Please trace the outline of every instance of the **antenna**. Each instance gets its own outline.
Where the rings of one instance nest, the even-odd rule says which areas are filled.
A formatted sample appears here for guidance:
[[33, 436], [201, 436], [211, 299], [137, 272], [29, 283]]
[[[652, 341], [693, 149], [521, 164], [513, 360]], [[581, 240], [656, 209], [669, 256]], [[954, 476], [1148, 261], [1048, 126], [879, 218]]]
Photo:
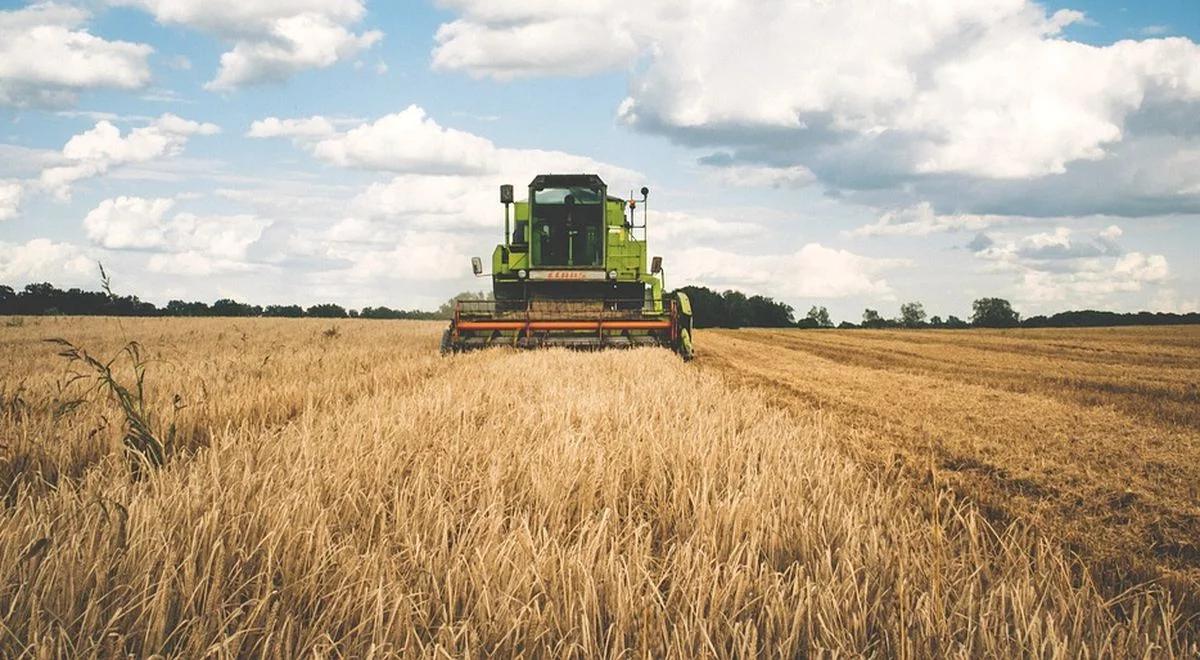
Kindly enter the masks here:
[[647, 221], [648, 201], [649, 187], [643, 186], [640, 191], [642, 195], [643, 221], [643, 241], [648, 242], [648, 225]]

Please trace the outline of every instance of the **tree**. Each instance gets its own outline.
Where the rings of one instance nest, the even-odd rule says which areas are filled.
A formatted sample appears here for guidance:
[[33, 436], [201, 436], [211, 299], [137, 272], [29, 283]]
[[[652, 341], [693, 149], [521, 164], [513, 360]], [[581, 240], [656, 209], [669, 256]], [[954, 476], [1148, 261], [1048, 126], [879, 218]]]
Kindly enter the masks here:
[[965, 329], [970, 326], [964, 321], [953, 315], [949, 315], [945, 323], [945, 327], [951, 329]]
[[320, 318], [345, 318], [347, 314], [345, 309], [339, 305], [331, 303], [325, 303], [311, 306], [305, 311], [305, 315], [309, 317]]
[[264, 316], [270, 317], [299, 318], [304, 315], [304, 310], [298, 305], [268, 305], [264, 310]]
[[703, 328], [716, 327], [733, 327], [727, 313], [725, 302], [719, 293], [705, 287], [685, 286], [678, 290], [687, 295], [691, 305], [695, 327]]
[[385, 306], [379, 307], [364, 307], [360, 313], [360, 317], [368, 319], [413, 319], [426, 320], [441, 319], [445, 318], [437, 312], [433, 312], [416, 310], [409, 311], [405, 310], [394, 310]]
[[941, 317], [937, 315], [933, 315], [930, 319], [929, 323], [931, 327], [939, 328], [943, 326], [944, 323]]
[[867, 328], [880, 328], [884, 327], [888, 324], [880, 315], [877, 311], [868, 308], [864, 310], [863, 315], [862, 327]]
[[812, 306], [807, 315], [807, 318], [816, 321], [817, 327], [826, 328], [834, 327], [827, 309], [823, 306]]
[[728, 327], [738, 328], [749, 324], [750, 309], [747, 297], [742, 292], [731, 290], [726, 290], [721, 296], [724, 302]]
[[793, 308], [786, 304], [761, 295], [747, 296], [741, 292], [730, 290], [720, 294], [705, 287], [687, 286], [677, 290], [687, 295], [691, 304], [695, 326], [699, 328], [718, 327], [732, 328], [745, 327], [791, 327], [795, 325]]
[[180, 300], [170, 300], [164, 310], [167, 316], [207, 316], [210, 312], [210, 308], [206, 303], [200, 302], [188, 302]]
[[233, 317], [240, 317], [255, 316], [262, 311], [245, 303], [240, 303], [234, 300], [226, 298], [227, 299], [220, 299], [213, 303], [210, 309], [212, 316]]
[[777, 302], [770, 298], [759, 295], [753, 295], [747, 301], [749, 316], [744, 324], [754, 327], [787, 327], [793, 325], [794, 317], [794, 311], [792, 307], [783, 303]]
[[1016, 327], [1020, 320], [1019, 314], [1014, 311], [1008, 301], [1000, 298], [983, 298], [973, 301], [973, 313], [971, 317], [971, 324], [980, 327], [1003, 328]]
[[917, 328], [923, 325], [926, 317], [926, 313], [923, 307], [922, 303], [914, 301], [902, 304], [900, 310], [900, 321], [903, 326], [907, 328]]

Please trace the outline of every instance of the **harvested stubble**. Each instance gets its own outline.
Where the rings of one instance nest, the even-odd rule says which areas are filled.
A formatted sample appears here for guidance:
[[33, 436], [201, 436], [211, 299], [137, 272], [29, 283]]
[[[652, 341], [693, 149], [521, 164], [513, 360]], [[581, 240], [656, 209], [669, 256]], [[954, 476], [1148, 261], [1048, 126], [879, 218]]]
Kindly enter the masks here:
[[[1019, 519], [1079, 553], [1110, 594], [1153, 578], [1171, 586], [1192, 612], [1200, 612], [1200, 327], [986, 331], [885, 331], [825, 332], [749, 330], [704, 332], [699, 366], [742, 386], [760, 387], [772, 405], [794, 411], [821, 410], [841, 449], [861, 463], [903, 467], [906, 473], [934, 478], [985, 511], [995, 524]], [[770, 350], [772, 360], [755, 359]]]
[[[437, 326], [399, 323], [342, 322], [336, 339], [322, 336], [326, 325], [289, 321], [240, 322], [243, 340], [218, 321], [125, 321], [124, 331], [172, 358], [150, 384], [160, 404], [207, 381], [205, 405], [184, 409], [192, 443], [151, 476], [136, 482], [118, 458], [119, 450], [45, 453], [39, 458], [60, 475], [51, 487], [15, 474], [16, 489], [0, 520], [1, 655], [283, 655], [367, 655], [793, 656], [827, 650], [847, 654], [942, 656], [1178, 656], [1197, 652], [1167, 601], [1154, 588], [1137, 589], [1113, 603], [1099, 596], [1080, 567], [1016, 526], [996, 534], [974, 511], [936, 488], [921, 489], [865, 472], [839, 452], [819, 417], [769, 408], [755, 389], [730, 389], [724, 381], [658, 350], [596, 354], [490, 351], [443, 359], [436, 357]], [[24, 355], [1, 375], [8, 392], [24, 381], [25, 414], [2, 418], [6, 458], [40, 444], [79, 442], [87, 432], [89, 410], [55, 420], [47, 414], [52, 353], [34, 342], [47, 328], [27, 327], [4, 336], [4, 357]], [[121, 345], [112, 321], [69, 321], [55, 329], [80, 343]], [[259, 374], [260, 353], [273, 346], [272, 358]]]

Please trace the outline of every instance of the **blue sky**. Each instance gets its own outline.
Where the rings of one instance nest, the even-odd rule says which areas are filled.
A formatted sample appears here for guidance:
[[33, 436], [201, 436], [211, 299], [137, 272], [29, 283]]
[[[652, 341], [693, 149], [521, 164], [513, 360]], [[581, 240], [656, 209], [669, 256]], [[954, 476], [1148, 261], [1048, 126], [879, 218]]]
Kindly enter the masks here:
[[668, 284], [696, 283], [774, 296], [798, 308], [826, 305], [837, 319], [857, 320], [866, 306], [894, 315], [901, 302], [920, 299], [931, 314], [967, 316], [974, 297], [1002, 295], [1027, 315], [1071, 308], [1195, 310], [1200, 304], [1200, 2], [1139, 3], [916, 2], [898, 8], [869, 2], [729, 4], [707, 0], [643, 2], [634, 13], [615, 0], [572, 7], [534, 0], [373, 3], [361, 0], [299, 1], [98, 0], [86, 2], [0, 3], [0, 282], [20, 286], [32, 281], [95, 287], [97, 259], [113, 274], [116, 288], [161, 303], [173, 298], [431, 307], [458, 291], [488, 287], [470, 276], [468, 257], [489, 254], [503, 227], [497, 183], [525, 184], [540, 170], [596, 170], [617, 190], [651, 186], [651, 250], [666, 257]]

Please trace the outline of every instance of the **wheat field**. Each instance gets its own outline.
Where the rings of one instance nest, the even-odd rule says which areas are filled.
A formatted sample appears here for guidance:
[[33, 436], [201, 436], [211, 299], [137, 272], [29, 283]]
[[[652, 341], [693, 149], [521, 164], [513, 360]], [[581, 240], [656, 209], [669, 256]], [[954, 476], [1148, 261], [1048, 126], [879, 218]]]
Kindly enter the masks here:
[[[1078, 358], [1078, 382], [1130, 382], [1132, 400], [1111, 386], [1096, 401], [1047, 375], [1035, 352], [1012, 364], [986, 342], [1015, 341], [993, 334], [700, 333], [695, 364], [658, 349], [601, 353], [487, 351], [441, 358], [436, 351], [440, 324], [372, 321], [39, 318], [0, 325], [0, 577], [0, 657], [214, 656], [423, 657], [799, 657], [1193, 657], [1200, 649], [1188, 605], [1187, 560], [1146, 564], [1083, 552], [1057, 495], [1044, 508], [1000, 505], [1001, 497], [963, 477], [937, 448], [997, 464], [1048, 489], [1084, 475], [1101, 483], [1080, 493], [1109, 492], [1099, 449], [1146, 441], [1144, 460], [1165, 460], [1196, 439], [1194, 380], [1165, 372], [1178, 358], [1195, 368], [1197, 335], [1169, 332], [1112, 339], [1146, 359], [1146, 372], [1113, 373]], [[1080, 439], [1108, 441], [1073, 465], [1059, 445], [1043, 459], [1030, 446], [1036, 402], [1083, 412], [1057, 423], [1087, 427]], [[1143, 475], [1134, 502], [1176, 506], [1166, 490], [1196, 483], [1178, 457], [1167, 485]], [[921, 365], [925, 341], [963, 342], [955, 368]], [[1165, 431], [1104, 438], [1114, 415]], [[987, 426], [1014, 400], [1025, 415], [1007, 426]], [[1108, 520], [1106, 528], [1137, 536], [1150, 528]], [[1056, 339], [1021, 335], [1051, 354]], [[1117, 553], [1134, 553], [1139, 545], [1115, 541]], [[1011, 441], [992, 434], [1017, 428]]]

